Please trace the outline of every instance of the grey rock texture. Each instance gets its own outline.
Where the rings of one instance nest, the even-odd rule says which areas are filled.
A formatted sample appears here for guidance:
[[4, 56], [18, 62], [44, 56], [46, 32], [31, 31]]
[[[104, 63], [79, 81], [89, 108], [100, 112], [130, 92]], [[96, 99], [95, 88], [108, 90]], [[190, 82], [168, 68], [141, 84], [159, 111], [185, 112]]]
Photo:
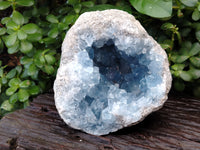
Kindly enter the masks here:
[[170, 73], [168, 59], [165, 52], [155, 40], [151, 37], [134, 17], [126, 12], [112, 9], [103, 11], [87, 12], [81, 15], [76, 22], [67, 33], [62, 46], [62, 52], [60, 65], [54, 85], [55, 97], [55, 103], [58, 111], [63, 120], [71, 127], [82, 130], [88, 133], [96, 135], [103, 135], [137, 123], [143, 120], [148, 114], [161, 108], [166, 100], [169, 91], [171, 87], [172, 78]]

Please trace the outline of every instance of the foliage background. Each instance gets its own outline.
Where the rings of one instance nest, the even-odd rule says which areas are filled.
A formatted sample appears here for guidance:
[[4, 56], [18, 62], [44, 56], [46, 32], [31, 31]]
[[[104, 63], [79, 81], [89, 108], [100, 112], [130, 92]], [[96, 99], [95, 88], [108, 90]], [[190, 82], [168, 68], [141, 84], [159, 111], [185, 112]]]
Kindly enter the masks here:
[[171, 72], [173, 76], [173, 89], [179, 92], [186, 92], [200, 98], [200, 25], [199, 21], [200, 17], [200, 2], [197, 0], [115, 0], [45, 0], [0, 0], [0, 88], [0, 117], [9, 112], [28, 106], [31, 99], [35, 96], [48, 90], [52, 87], [59, 64], [60, 56], [60, 48], [64, 37], [67, 31], [74, 23], [81, 13], [88, 11], [111, 9], [120, 9], [128, 12], [136, 17], [150, 34], [157, 40], [166, 51], [169, 59]]

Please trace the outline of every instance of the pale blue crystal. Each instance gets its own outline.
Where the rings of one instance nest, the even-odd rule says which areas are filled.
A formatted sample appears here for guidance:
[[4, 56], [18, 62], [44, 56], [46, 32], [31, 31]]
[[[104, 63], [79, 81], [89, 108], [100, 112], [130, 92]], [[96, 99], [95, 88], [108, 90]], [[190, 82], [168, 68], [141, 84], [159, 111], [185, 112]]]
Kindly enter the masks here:
[[[113, 25], [107, 26], [102, 30], [102, 35], [97, 34], [89, 25], [80, 30], [78, 25], [73, 28], [76, 37], [74, 47], [70, 47], [70, 51], [63, 53], [63, 59], [60, 66], [54, 88], [56, 96], [56, 105], [61, 116], [67, 124], [77, 129], [80, 129], [88, 133], [99, 135], [107, 134], [137, 122], [141, 120], [153, 110], [155, 110], [163, 104], [159, 101], [166, 98], [166, 74], [164, 76], [167, 56], [156, 49], [162, 50], [147, 34], [142, 30], [140, 35], [134, 36], [131, 34], [126, 34]], [[64, 60], [64, 56], [69, 56], [70, 60]]]

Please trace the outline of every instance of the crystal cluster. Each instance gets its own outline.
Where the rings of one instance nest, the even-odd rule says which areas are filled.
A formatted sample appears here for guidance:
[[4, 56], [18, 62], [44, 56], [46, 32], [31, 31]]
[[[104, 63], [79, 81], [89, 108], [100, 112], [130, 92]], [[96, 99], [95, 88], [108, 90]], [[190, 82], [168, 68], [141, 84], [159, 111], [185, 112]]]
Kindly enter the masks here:
[[150, 113], [162, 107], [167, 98], [167, 95], [171, 86], [171, 75], [169, 71], [169, 67], [167, 56], [163, 49], [150, 37], [140, 24], [134, 17], [127, 13], [119, 10], [108, 10], [104, 11], [89, 12], [82, 14], [66, 35], [62, 48], [61, 62], [54, 85], [55, 97], [56, 106], [60, 115], [67, 124], [75, 129], [79, 129], [91, 134], [99, 135], [103, 135], [137, 123]]

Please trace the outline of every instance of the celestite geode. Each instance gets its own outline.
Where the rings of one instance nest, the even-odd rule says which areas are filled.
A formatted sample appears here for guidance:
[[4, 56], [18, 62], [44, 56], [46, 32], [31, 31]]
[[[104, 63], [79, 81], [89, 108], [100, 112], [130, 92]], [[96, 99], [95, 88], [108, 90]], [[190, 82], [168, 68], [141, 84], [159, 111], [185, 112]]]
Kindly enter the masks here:
[[54, 85], [55, 97], [55, 103], [58, 111], [63, 120], [71, 127], [82, 130], [88, 133], [96, 135], [103, 135], [137, 123], [144, 119], [148, 114], [162, 107], [167, 98], [171, 85], [171, 76], [167, 56], [165, 52], [155, 40], [150, 36], [133, 16], [123, 11], [117, 10], [107, 10], [103, 11], [88, 12], [81, 15], [76, 22], [67, 33], [62, 46], [62, 52], [60, 65]]

